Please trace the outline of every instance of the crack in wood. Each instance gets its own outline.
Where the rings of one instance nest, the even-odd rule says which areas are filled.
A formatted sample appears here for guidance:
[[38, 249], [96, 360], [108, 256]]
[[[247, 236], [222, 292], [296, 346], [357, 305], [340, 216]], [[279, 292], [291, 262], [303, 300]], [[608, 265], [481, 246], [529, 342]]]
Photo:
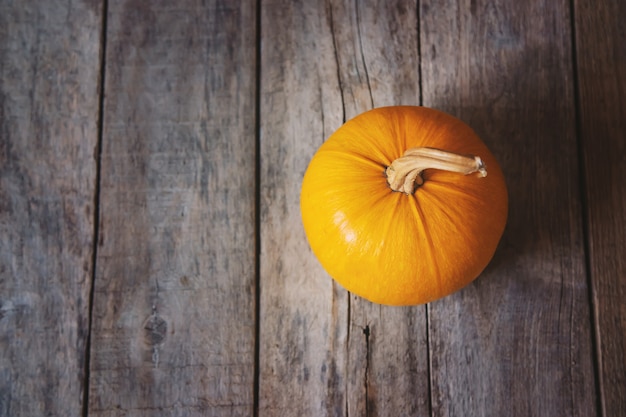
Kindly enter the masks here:
[[345, 103], [343, 87], [340, 70], [341, 67], [339, 59], [339, 54], [337, 44], [337, 38], [336, 31], [334, 25], [332, 6], [331, 2], [327, 0], [327, 7], [329, 19], [329, 26], [332, 40], [334, 57], [335, 59], [337, 76], [338, 84], [340, 92], [340, 96], [342, 107], [342, 122], [345, 123], [346, 121], [346, 107]]
[[369, 390], [369, 382], [370, 360], [370, 328], [367, 324], [362, 330], [365, 337], [365, 350], [366, 348], [365, 357], [365, 369], [364, 380], [365, 402], [365, 415], [369, 416], [370, 407]]
[[359, 47], [359, 51], [364, 71], [366, 84], [368, 89], [370, 100], [370, 104], [373, 109], [374, 103], [371, 85], [365, 57], [364, 53], [362, 37], [361, 30], [361, 20], [359, 4], [359, 0], [355, 0], [356, 22], [357, 35], [358, 39]]

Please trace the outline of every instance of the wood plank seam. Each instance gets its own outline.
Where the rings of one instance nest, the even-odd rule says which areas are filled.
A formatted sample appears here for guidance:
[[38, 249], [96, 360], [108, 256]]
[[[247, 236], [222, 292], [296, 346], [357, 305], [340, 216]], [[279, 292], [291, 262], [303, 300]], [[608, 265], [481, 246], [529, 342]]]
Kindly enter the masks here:
[[260, 343], [261, 333], [261, 215], [261, 92], [261, 21], [261, 0], [256, 0], [255, 7], [255, 66], [256, 70], [254, 100], [255, 105], [254, 124], [255, 137], [254, 150], [255, 156], [254, 177], [254, 237], [255, 241], [254, 246], [255, 259], [254, 264], [254, 333], [254, 360], [253, 383], [253, 403], [252, 407], [253, 417], [259, 417], [260, 379], [260, 373], [261, 347]]
[[100, 199], [101, 163], [103, 136], [104, 120], [104, 100], [106, 68], [106, 52], [108, 0], [102, 0], [100, 46], [100, 60], [99, 64], [100, 70], [98, 93], [99, 91], [98, 104], [97, 137], [97, 143], [94, 156], [95, 162], [94, 210], [93, 229], [91, 285], [90, 284], [88, 303], [87, 307], [88, 313], [88, 324], [85, 348], [84, 376], [82, 412], [83, 417], [88, 417], [89, 413], [90, 366], [91, 354], [91, 336], [95, 290], [95, 282], [97, 274], [97, 262], [98, 248], [100, 240]]
[[581, 106], [578, 54], [577, 48], [576, 15], [575, 0], [569, 0], [570, 18], [571, 51], [573, 78], [574, 107], [575, 117], [575, 130], [578, 160], [579, 192], [581, 203], [581, 229], [583, 238], [585, 277], [586, 275], [591, 331], [591, 351], [593, 358], [592, 362], [595, 384], [597, 390], [596, 403], [596, 410], [598, 417], [604, 417], [603, 396], [603, 382], [600, 376], [601, 362], [601, 353], [598, 346], [599, 342], [599, 331], [597, 323], [596, 310], [593, 293], [593, 281], [591, 263], [589, 221], [589, 204], [586, 191], [587, 183], [585, 174], [586, 168], [582, 135]]

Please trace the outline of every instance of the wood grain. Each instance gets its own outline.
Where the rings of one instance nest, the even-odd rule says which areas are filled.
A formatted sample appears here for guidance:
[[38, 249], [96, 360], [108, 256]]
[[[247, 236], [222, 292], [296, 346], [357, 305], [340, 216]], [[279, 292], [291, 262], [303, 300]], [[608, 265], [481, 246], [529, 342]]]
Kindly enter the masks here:
[[86, 344], [88, 333], [89, 293], [91, 288], [96, 162], [93, 158], [98, 139], [98, 91], [101, 19], [100, 2], [54, 0], [44, 3], [34, 1], [0, 2], [0, 416], [74, 416], [82, 414], [85, 378]]
[[624, 181], [626, 174], [626, 64], [626, 32], [624, 24], [626, 20], [626, 3], [617, 0], [598, 2], [578, 0], [575, 4], [575, 18], [579, 97], [579, 115], [581, 147], [584, 157], [584, 179], [586, 195], [590, 269], [595, 311], [599, 379], [602, 413], [603, 417], [626, 415], [626, 302], [626, 283], [623, 278], [626, 274], [626, 187]]
[[253, 412], [255, 309], [255, 43], [255, 5], [253, 1], [225, 2], [150, 2], [128, 1], [110, 3], [108, 18], [101, 195], [101, 213], [94, 300], [91, 373], [89, 416], [249, 416]]
[[302, 229], [299, 207], [300, 184], [310, 156], [332, 131], [342, 123], [343, 112], [330, 23], [330, 9], [321, 1], [270, 1], [261, 3], [261, 96], [260, 180], [261, 260], [260, 271], [261, 299], [259, 393], [259, 416], [343, 415], [346, 407], [346, 385], [350, 382], [346, 371], [348, 327], [347, 293], [332, 283], [311, 254]]
[[[626, 416], [626, 261], [626, 135], [626, 30], [626, 3], [619, 0], [441, 0], [243, 0], [229, 1], [53, 0], [45, 2], [0, 0], [0, 416], [383, 416]], [[509, 224], [493, 262], [478, 280], [458, 293], [425, 306], [398, 308], [378, 306], [351, 295], [332, 281], [311, 253], [301, 226], [299, 206], [300, 182], [312, 154], [344, 121], [374, 106], [420, 103], [447, 111], [473, 126], [502, 164], [510, 192]], [[100, 81], [104, 80], [101, 173], [98, 177]], [[90, 293], [94, 276], [91, 352], [88, 356]]]
[[[394, 105], [419, 105], [420, 91], [417, 1], [390, 1], [386, 2], [364, 1], [338, 1], [332, 3], [332, 22], [331, 27], [338, 66], [342, 102], [346, 120], [375, 107]], [[430, 407], [426, 318], [425, 306], [409, 308], [394, 308], [377, 305], [353, 295], [349, 300], [350, 313], [347, 370], [349, 377], [347, 415], [416, 416], [428, 415]]]
[[[419, 89], [416, 2], [288, 2], [262, 3], [261, 154], [261, 222], [262, 226], [260, 415], [424, 415], [428, 413], [428, 386], [425, 308], [405, 309], [384, 308], [349, 296], [323, 272], [311, 253], [302, 230], [299, 209], [300, 182], [309, 160], [322, 142], [347, 119], [375, 106], [419, 103]], [[297, 388], [285, 392], [284, 386]]]
[[460, 292], [428, 306], [433, 402], [433, 416], [556, 416], [596, 416], [596, 393], [593, 373], [588, 292], [585, 270], [578, 169], [569, 6], [566, 1], [542, 2], [462, 1], [421, 1], [423, 104], [447, 110], [473, 126], [499, 159], [508, 182], [510, 202], [508, 227], [493, 262], [477, 281]]

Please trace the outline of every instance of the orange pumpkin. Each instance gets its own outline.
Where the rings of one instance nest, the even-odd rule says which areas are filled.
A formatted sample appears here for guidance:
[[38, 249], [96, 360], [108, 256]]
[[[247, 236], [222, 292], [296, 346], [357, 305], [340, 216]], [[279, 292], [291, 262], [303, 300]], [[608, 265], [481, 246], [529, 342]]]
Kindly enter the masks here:
[[460, 289], [475, 279], [491, 260], [504, 230], [508, 209], [508, 199], [504, 177], [494, 157], [477, 135], [463, 122], [443, 112], [423, 107], [409, 106], [380, 107], [366, 112], [345, 123], [321, 146], [312, 159], [303, 178], [301, 194], [301, 211], [303, 224], [311, 249], [327, 272], [347, 290], [373, 302], [390, 305], [412, 305], [430, 302]]

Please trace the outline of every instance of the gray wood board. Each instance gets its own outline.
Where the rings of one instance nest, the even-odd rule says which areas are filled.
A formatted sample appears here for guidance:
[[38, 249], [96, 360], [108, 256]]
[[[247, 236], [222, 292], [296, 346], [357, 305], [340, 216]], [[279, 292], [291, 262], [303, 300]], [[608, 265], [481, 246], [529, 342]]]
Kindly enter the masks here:
[[581, 149], [583, 153], [584, 181], [586, 185], [587, 218], [589, 245], [590, 272], [592, 283], [596, 325], [599, 381], [603, 416], [626, 416], [626, 191], [626, 87], [626, 3], [618, 0], [598, 2], [579, 0], [574, 3], [579, 96], [579, 114]]
[[[370, 1], [354, 2], [332, 2], [330, 15], [337, 67], [337, 74], [341, 88], [340, 94], [346, 121], [374, 107], [420, 104], [420, 73], [418, 9], [416, 1], [398, 1], [380, 2]], [[427, 415], [430, 409], [426, 306], [397, 308], [378, 305], [352, 295], [349, 299], [349, 328], [347, 369], [349, 377], [347, 415], [383, 415], [387, 416]]]
[[255, 354], [255, 55], [255, 3], [251, 1], [198, 3], [193, 1], [163, 2], [122, 1], [109, 4], [106, 59], [100, 229], [97, 256], [94, 301], [89, 416], [145, 416], [158, 414], [172, 416], [247, 416], [253, 414]]
[[261, 247], [260, 283], [261, 287], [260, 310], [259, 416], [343, 415], [346, 407], [347, 363], [348, 311], [347, 293], [332, 283], [309, 251], [301, 224], [299, 206], [300, 183], [310, 157], [332, 131], [341, 124], [343, 112], [335, 62], [333, 40], [329, 27], [327, 7], [322, 2], [298, 1], [261, 2], [260, 161], [260, 217]]
[[565, 415], [596, 416], [596, 392], [594, 380], [590, 310], [585, 265], [579, 180], [569, 5], [567, 1], [540, 1], [512, 2], [502, 1], [442, 2], [422, 1], [420, 5], [423, 88], [424, 104], [446, 110], [470, 124], [491, 148], [501, 163], [508, 184], [510, 204], [508, 225], [496, 255], [484, 274], [470, 286], [452, 296], [429, 305], [429, 337], [431, 356], [433, 416]]
[[43, 4], [36, 1], [0, 2], [0, 416], [81, 415], [83, 408], [90, 291], [91, 286], [96, 164], [94, 157], [98, 139], [98, 128], [101, 10], [99, 2], [78, 2], [55, 0]]
[[260, 415], [428, 415], [428, 382], [425, 307], [398, 309], [383, 307], [352, 297], [330, 279], [311, 254], [302, 228], [299, 205], [301, 179], [311, 157], [324, 140], [346, 120], [375, 106], [398, 104], [419, 104], [419, 64], [417, 38], [417, 11], [415, 2], [299, 2], [262, 2], [261, 99], [261, 306]]

